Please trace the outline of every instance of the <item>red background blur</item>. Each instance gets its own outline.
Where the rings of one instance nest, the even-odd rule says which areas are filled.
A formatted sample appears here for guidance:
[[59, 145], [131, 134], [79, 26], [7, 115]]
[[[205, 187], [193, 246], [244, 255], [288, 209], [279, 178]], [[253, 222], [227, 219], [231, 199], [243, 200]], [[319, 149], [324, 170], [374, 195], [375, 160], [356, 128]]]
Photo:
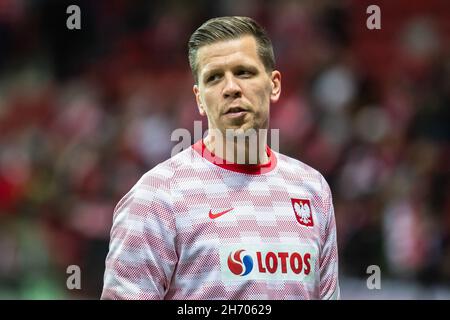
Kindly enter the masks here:
[[[252, 17], [266, 28], [273, 42], [277, 65], [283, 76], [281, 101], [271, 107], [271, 128], [280, 128], [280, 151], [312, 166], [324, 174], [333, 192], [337, 223], [342, 293], [342, 298], [450, 298], [450, 126], [450, 2], [446, 0], [346, 1], [206, 1], [50, 1], [0, 0], [0, 298], [59, 299], [98, 299], [100, 294], [114, 206], [142, 174], [169, 157], [175, 142], [170, 142], [170, 133], [178, 127], [193, 131], [193, 120], [200, 120], [192, 90], [193, 81], [187, 59], [187, 42], [191, 33], [208, 18], [225, 15], [244, 15]], [[369, 265], [379, 265], [382, 271], [382, 291], [375, 293], [365, 288], [366, 270]], [[75, 3], [81, 8], [81, 30], [68, 30], [66, 7]], [[368, 30], [366, 8], [373, 3], [381, 8], [381, 30]], [[78, 265], [81, 269], [81, 290], [67, 290], [68, 265]]]

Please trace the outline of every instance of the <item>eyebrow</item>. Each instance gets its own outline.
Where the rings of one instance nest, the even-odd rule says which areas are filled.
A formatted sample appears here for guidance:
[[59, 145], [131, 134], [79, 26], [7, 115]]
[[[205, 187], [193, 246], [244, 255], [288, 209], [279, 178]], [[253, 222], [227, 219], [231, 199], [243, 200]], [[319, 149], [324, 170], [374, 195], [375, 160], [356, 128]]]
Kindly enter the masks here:
[[[233, 67], [232, 70], [246, 69], [251, 71], [255, 73], [258, 72], [258, 68], [257, 67], [250, 64], [249, 64], [242, 63], [238, 65]], [[222, 68], [220, 67], [212, 67], [211, 69], [207, 69], [207, 70], [203, 72], [202, 78], [205, 79], [214, 74], [220, 72], [222, 72]]]
[[216, 72], [220, 72], [221, 68], [215, 67], [216, 68], [207, 69], [207, 70], [203, 72], [202, 77], [203, 79], [207, 78], [213, 74], [218, 73]]

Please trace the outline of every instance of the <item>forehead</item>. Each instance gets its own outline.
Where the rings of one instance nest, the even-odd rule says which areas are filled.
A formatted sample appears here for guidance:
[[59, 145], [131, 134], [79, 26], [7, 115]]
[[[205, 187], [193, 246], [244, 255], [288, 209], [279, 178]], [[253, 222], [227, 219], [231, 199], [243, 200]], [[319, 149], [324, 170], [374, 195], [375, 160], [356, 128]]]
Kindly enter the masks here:
[[250, 64], [261, 67], [264, 67], [262, 62], [257, 52], [257, 44], [255, 38], [249, 35], [250, 36], [245, 36], [235, 39], [216, 42], [202, 47], [198, 50], [197, 55], [198, 70], [200, 74], [212, 69], [221, 68], [238, 64]]

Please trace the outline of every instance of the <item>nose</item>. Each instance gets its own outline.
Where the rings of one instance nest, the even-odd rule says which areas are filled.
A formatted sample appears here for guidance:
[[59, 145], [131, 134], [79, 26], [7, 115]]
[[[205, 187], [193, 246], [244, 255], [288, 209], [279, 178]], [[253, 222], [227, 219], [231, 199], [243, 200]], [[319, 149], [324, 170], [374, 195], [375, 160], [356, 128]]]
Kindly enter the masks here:
[[223, 96], [225, 99], [230, 98], [240, 98], [242, 94], [241, 88], [235, 78], [234, 75], [230, 74], [226, 74], [225, 77], [225, 85], [223, 89]]

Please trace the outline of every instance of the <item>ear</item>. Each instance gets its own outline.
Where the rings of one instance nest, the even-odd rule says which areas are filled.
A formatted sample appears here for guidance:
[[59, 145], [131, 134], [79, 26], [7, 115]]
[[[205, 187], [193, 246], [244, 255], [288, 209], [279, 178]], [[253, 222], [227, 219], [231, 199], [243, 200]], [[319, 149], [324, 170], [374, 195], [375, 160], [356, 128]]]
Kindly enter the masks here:
[[198, 86], [199, 85], [194, 85], [193, 87], [193, 91], [195, 96], [198, 108], [200, 115], [205, 116], [206, 114], [200, 93]]
[[271, 72], [271, 84], [272, 88], [270, 98], [271, 103], [276, 103], [279, 99], [281, 92], [281, 74], [279, 71], [275, 70]]

